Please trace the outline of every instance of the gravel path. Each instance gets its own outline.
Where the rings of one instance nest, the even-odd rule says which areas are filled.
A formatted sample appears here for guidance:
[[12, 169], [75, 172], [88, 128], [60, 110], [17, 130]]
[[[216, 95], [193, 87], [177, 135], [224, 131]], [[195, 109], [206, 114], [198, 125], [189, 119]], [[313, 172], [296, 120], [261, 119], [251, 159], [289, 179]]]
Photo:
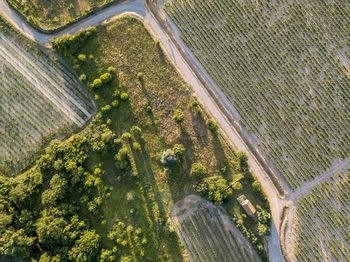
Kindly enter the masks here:
[[228, 119], [227, 119], [206, 89], [200, 82], [191, 68], [185, 61], [173, 43], [156, 20], [145, 7], [143, 0], [127, 1], [121, 4], [109, 7], [79, 23], [73, 25], [67, 29], [57, 34], [44, 34], [37, 31], [21, 20], [21, 18], [6, 4], [5, 0], [0, 0], [0, 15], [9, 21], [12, 25], [29, 38], [40, 43], [45, 44], [49, 42], [52, 37], [59, 37], [65, 34], [73, 34], [82, 29], [100, 23], [109, 18], [127, 13], [139, 17], [153, 36], [155, 38], [159, 39], [165, 52], [177, 69], [179, 73], [191, 87], [201, 104], [205, 106], [210, 114], [219, 124], [229, 143], [233, 144], [234, 148], [236, 148], [247, 153], [249, 158], [248, 162], [251, 170], [257, 177], [267, 194], [270, 203], [273, 220], [271, 235], [268, 237], [270, 261], [275, 262], [283, 261], [282, 255], [280, 247], [278, 229], [279, 231], [280, 213], [283, 206], [283, 202], [278, 196], [278, 194], [269, 177], [260, 165], [243, 140], [236, 131]]

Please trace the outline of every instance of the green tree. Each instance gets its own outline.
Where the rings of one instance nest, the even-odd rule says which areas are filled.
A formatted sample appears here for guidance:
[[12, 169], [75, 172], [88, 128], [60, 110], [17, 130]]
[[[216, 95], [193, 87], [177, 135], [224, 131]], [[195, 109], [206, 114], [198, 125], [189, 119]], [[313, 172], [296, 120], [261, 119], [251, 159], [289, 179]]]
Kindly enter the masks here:
[[207, 119], [206, 124], [209, 130], [213, 132], [213, 133], [217, 132], [218, 128], [218, 126], [216, 122], [212, 119]]
[[69, 259], [78, 262], [82, 262], [95, 261], [96, 256], [98, 252], [99, 246], [99, 242], [100, 236], [93, 230], [85, 230], [78, 240], [76, 240], [73, 247], [69, 252]]
[[248, 157], [246, 153], [242, 151], [238, 151], [236, 154], [239, 161], [240, 167], [240, 168], [242, 171], [246, 171], [248, 168]]
[[186, 148], [181, 144], [175, 144], [172, 150], [173, 150], [174, 154], [175, 154], [176, 158], [181, 159], [183, 156], [186, 150]]
[[178, 124], [181, 124], [184, 120], [184, 113], [182, 109], [176, 109], [174, 112], [173, 117], [174, 121]]
[[196, 190], [203, 195], [207, 197], [216, 204], [219, 205], [223, 203], [223, 200], [227, 198], [232, 195], [232, 189], [228, 187], [226, 179], [225, 179], [221, 176], [214, 176], [216, 177], [212, 177], [206, 178], [200, 183], [195, 186]]
[[199, 162], [195, 162], [197, 163], [193, 163], [191, 169], [190, 173], [191, 177], [198, 179], [200, 179], [207, 175], [207, 170], [205, 166], [201, 163]]

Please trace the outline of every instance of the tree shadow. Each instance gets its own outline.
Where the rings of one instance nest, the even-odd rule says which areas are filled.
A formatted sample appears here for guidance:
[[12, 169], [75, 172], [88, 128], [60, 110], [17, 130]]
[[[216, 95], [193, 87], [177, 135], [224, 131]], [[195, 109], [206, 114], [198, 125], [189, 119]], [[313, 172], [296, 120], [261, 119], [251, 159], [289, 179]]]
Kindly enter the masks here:
[[193, 129], [194, 131], [198, 142], [202, 144], [207, 144], [208, 142], [208, 129], [206, 125], [206, 122], [202, 115], [197, 112], [191, 114], [192, 119]]
[[230, 164], [223, 149], [223, 146], [220, 140], [220, 134], [218, 133], [212, 133], [212, 137], [211, 142], [213, 147], [214, 155], [217, 161], [217, 167], [219, 170], [223, 168], [225, 168], [225, 173], [228, 174], [231, 172], [230, 168]]

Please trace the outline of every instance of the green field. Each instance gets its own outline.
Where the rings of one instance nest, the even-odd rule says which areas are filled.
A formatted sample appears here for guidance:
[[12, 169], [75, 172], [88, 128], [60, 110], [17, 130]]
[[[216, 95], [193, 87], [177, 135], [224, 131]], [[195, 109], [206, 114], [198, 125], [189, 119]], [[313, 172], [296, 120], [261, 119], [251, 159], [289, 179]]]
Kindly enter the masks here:
[[39, 0], [9, 0], [13, 6], [19, 10], [27, 18], [28, 22], [37, 27], [41, 28], [45, 30], [53, 30], [61, 27], [77, 19], [82, 16], [87, 14], [96, 9], [114, 1], [115, 0], [49, 0], [45, 1]]
[[350, 150], [350, 115], [349, 104], [350, 90], [349, 86], [350, 66], [349, 30], [350, 1], [310, 1], [304, 0], [284, 1], [221, 0], [217, 1], [187, 0], [169, 0], [163, 8], [181, 32], [181, 38], [227, 97], [240, 116], [239, 122], [254, 141], [275, 172], [283, 176], [292, 189], [326, 171], [331, 166], [348, 157]]
[[332, 177], [326, 181], [314, 187], [311, 192], [304, 196], [298, 201], [297, 212], [298, 216], [295, 229], [295, 238], [294, 242], [295, 254], [297, 261], [350, 261], [350, 235], [349, 237], [350, 223], [350, 169], [346, 172], [342, 171]]
[[[0, 254], [5, 254], [35, 258], [50, 259], [58, 258], [62, 260], [87, 261], [183, 261], [186, 256], [169, 218], [170, 209], [175, 202], [195, 191], [195, 185], [220, 178], [226, 183], [219, 188], [214, 198], [202, 188], [202, 195], [209, 198], [222, 205], [221, 190], [232, 191], [227, 189], [228, 184], [240, 176], [242, 188], [234, 189], [223, 205], [240, 224], [255, 236], [257, 230], [252, 218], [247, 218], [235, 199], [236, 195], [240, 193], [247, 195], [253, 204], [269, 209], [267, 200], [257, 183], [254, 194], [252, 183], [254, 179], [247, 170], [245, 156], [233, 153], [218, 132], [208, 130], [206, 122], [208, 117], [191, 96], [191, 92], [163, 54], [158, 42], [154, 41], [141, 22], [131, 17], [125, 17], [74, 36], [55, 41], [54, 45], [72, 66], [93, 94], [99, 111], [85, 129], [62, 142], [54, 140], [31, 169], [14, 178], [0, 177]], [[175, 149], [175, 144], [183, 144], [185, 152], [176, 156], [175, 164], [161, 164], [166, 149]], [[203, 178], [190, 176], [190, 171], [194, 162], [200, 162], [205, 168]], [[265, 244], [264, 236], [259, 236], [256, 243]], [[96, 80], [100, 78], [105, 82], [100, 86]], [[182, 109], [175, 120], [172, 115]], [[111, 77], [101, 76], [109, 72]]]

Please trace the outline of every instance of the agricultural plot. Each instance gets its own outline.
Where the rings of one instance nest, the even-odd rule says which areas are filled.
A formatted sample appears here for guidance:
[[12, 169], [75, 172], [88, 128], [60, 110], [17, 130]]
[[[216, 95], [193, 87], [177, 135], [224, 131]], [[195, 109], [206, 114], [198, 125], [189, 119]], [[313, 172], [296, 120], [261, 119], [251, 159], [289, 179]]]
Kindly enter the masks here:
[[350, 88], [350, 42], [350, 1], [308, 1], [304, 0], [286, 1], [257, 1], [245, 0], [241, 1], [227, 0], [210, 1], [194, 0], [171, 0], [165, 4], [164, 9], [180, 31], [182, 39], [218, 86], [225, 94], [239, 115], [243, 132], [247, 133], [260, 149], [261, 154], [271, 165], [275, 172], [283, 176], [292, 189], [322, 173], [349, 156], [350, 148], [350, 112], [349, 108]]
[[297, 210], [297, 219], [294, 231], [295, 239], [295, 256], [297, 261], [350, 261], [350, 238], [349, 234], [350, 230], [350, 173], [342, 172], [332, 177], [327, 181], [315, 186], [312, 191], [298, 201]]
[[252, 246], [232, 223], [228, 217], [217, 207], [210, 202], [203, 199], [195, 195], [191, 195], [176, 203], [171, 212], [171, 218], [178, 234], [192, 261], [237, 261], [241, 262], [252, 261], [260, 261], [259, 257], [255, 252]]
[[25, 46], [20, 44], [13, 38], [0, 32], [0, 130], [0, 170], [6, 173], [14, 172], [26, 165], [45, 142], [54, 137], [60, 137], [68, 134], [76, 128], [84, 125], [91, 117], [95, 110], [95, 105], [88, 92], [66, 66], [55, 60], [39, 50], [35, 52], [26, 50]]

